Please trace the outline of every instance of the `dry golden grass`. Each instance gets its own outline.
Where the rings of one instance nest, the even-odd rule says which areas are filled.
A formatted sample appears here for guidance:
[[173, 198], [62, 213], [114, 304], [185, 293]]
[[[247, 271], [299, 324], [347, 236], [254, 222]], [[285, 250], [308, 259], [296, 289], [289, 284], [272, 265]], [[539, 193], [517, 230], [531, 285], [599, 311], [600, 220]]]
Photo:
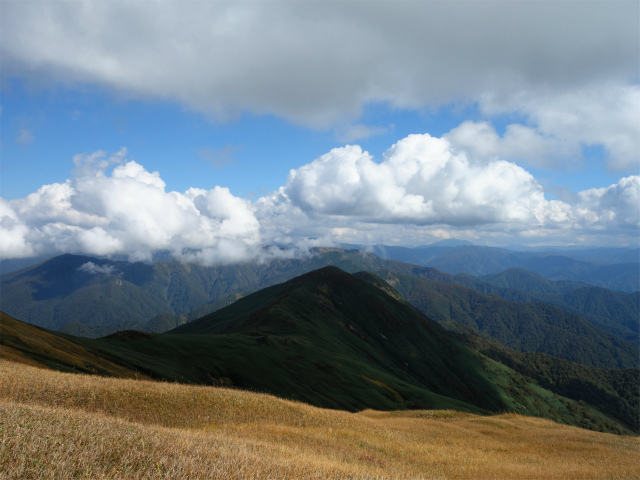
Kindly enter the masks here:
[[59, 367], [65, 367], [70, 371], [74, 370], [89, 373], [107, 374], [111, 376], [126, 378], [140, 378], [139, 374], [96, 355], [84, 348], [57, 335], [52, 334], [42, 329], [19, 321], [0, 311], [0, 357], [33, 366], [46, 367], [46, 363], [55, 364]]
[[549, 421], [515, 415], [484, 417], [447, 411], [378, 412], [366, 411], [356, 414], [326, 410], [265, 395], [220, 388], [192, 386], [59, 373], [0, 360], [0, 478], [204, 478], [382, 478], [439, 479], [640, 479], [640, 440], [562, 426]]

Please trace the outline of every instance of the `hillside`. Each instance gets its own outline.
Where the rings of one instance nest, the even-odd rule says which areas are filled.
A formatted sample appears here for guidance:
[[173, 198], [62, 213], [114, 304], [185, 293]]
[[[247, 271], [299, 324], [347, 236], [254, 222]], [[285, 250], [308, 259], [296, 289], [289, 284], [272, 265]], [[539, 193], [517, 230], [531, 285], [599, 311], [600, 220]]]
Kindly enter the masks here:
[[[35, 266], [0, 276], [2, 290], [1, 309], [10, 315], [41, 327], [94, 338], [125, 329], [134, 329], [150, 332], [164, 331], [228, 305], [242, 295], [279, 283], [324, 266], [333, 265], [351, 273], [365, 270], [375, 272], [390, 271], [450, 283], [459, 283], [488, 294], [495, 294], [512, 301], [533, 301], [550, 303], [578, 315], [626, 340], [638, 341], [638, 301], [640, 294], [625, 294], [606, 290], [588, 291], [590, 299], [595, 295], [601, 300], [585, 302], [571, 295], [572, 291], [587, 286], [576, 282], [550, 281], [525, 270], [509, 271], [483, 281], [467, 275], [451, 275], [432, 268], [383, 259], [373, 254], [353, 250], [331, 249], [316, 249], [312, 255], [295, 259], [277, 260], [261, 264], [251, 263], [230, 266], [206, 267], [178, 262], [147, 264], [122, 262], [72, 255], [61, 255]], [[440, 249], [453, 249], [458, 247], [439, 246]]]
[[422, 478], [494, 479], [499, 478], [592, 479], [601, 478], [631, 479], [640, 477], [637, 456], [640, 446], [638, 438], [598, 433], [557, 424], [546, 420], [511, 414], [487, 417], [448, 411], [429, 410], [382, 412], [368, 410], [355, 414], [318, 408], [265, 395], [229, 389], [71, 375], [0, 361], [0, 419], [0, 443], [6, 447], [0, 459], [0, 478], [124, 478], [141, 479], [166, 478], [215, 479], [266, 478], [325, 478], [329, 479]]
[[55, 333], [19, 321], [7, 315], [0, 311], [0, 358], [11, 360], [30, 365], [48, 368], [65, 372], [86, 373], [127, 378], [140, 378], [145, 377], [137, 373], [107, 359], [88, 348], [82, 347], [72, 340], [66, 339]]
[[511, 302], [495, 295], [488, 295], [461, 285], [388, 272], [383, 278], [390, 283], [414, 306], [445, 326], [452, 321], [472, 327], [511, 348], [525, 352], [545, 353], [576, 362], [603, 368], [626, 368], [637, 367], [639, 362], [637, 346], [597, 327], [576, 315], [544, 303], [523, 303]]
[[135, 372], [157, 379], [213, 385], [225, 385], [266, 392], [320, 406], [356, 411], [366, 408], [386, 409], [421, 408], [453, 409], [474, 412], [493, 412], [512, 411], [545, 417], [571, 424], [617, 432], [627, 431], [589, 407], [579, 405], [537, 387], [531, 381], [476, 353], [418, 312], [382, 281], [378, 280], [392, 296], [366, 281], [333, 267], [328, 267], [252, 294], [219, 311], [162, 335], [151, 335], [140, 332], [121, 332], [99, 340], [63, 337]]
[[468, 333], [461, 333], [457, 338], [475, 350], [538, 382], [541, 386], [558, 394], [593, 405], [607, 414], [619, 420], [637, 434], [640, 433], [640, 392], [638, 388], [640, 384], [640, 369], [602, 369], [579, 364], [544, 354], [519, 352], [504, 346], [498, 342], [462, 326], [459, 331]]
[[[592, 323], [623, 339], [640, 344], [640, 290], [633, 293], [618, 292], [599, 287], [590, 286], [580, 282], [562, 281], [553, 281], [526, 270], [513, 268], [498, 274], [482, 277], [478, 280], [460, 276], [456, 277], [457, 281], [482, 292], [500, 295], [507, 300], [541, 302], [550, 304], [581, 316]], [[494, 285], [499, 288], [491, 288], [489, 284]]]

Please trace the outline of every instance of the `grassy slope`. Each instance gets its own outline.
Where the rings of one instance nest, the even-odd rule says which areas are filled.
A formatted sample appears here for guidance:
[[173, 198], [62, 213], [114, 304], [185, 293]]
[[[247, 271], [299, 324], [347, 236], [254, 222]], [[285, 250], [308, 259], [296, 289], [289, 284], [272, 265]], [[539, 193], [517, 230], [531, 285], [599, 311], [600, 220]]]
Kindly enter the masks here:
[[317, 408], [264, 395], [228, 389], [72, 375], [48, 371], [0, 360], [0, 442], [4, 447], [0, 456], [0, 478], [126, 478], [130, 479], [173, 478], [211, 479], [244, 478], [359, 478], [558, 479], [631, 479], [640, 476], [637, 456], [640, 450], [639, 438], [608, 435], [556, 424], [545, 420], [511, 414], [485, 417], [448, 411], [361, 412], [357, 414]]
[[5, 359], [13, 360], [30, 365], [40, 366], [62, 371], [89, 373], [128, 378], [138, 377], [135, 372], [125, 368], [106, 359], [95, 352], [81, 346], [74, 342], [61, 337], [55, 333], [16, 320], [0, 311], [0, 356]]

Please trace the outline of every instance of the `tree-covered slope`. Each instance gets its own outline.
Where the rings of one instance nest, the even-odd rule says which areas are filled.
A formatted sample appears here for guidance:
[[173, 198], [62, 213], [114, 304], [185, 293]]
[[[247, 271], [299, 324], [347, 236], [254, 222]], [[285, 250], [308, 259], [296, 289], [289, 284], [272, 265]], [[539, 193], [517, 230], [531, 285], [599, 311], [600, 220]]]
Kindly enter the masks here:
[[394, 286], [411, 304], [430, 317], [444, 324], [452, 321], [473, 327], [509, 347], [520, 351], [545, 353], [576, 362], [603, 368], [626, 368], [639, 366], [637, 346], [597, 327], [580, 317], [548, 304], [511, 302], [494, 295], [487, 295], [460, 285], [389, 272], [384, 278]]
[[534, 379], [543, 387], [561, 395], [596, 406], [600, 410], [619, 420], [636, 433], [640, 433], [640, 369], [601, 369], [579, 364], [544, 354], [519, 352], [508, 348], [493, 340], [481, 335], [467, 333], [461, 334], [458, 338], [473, 349], [505, 365], [526, 376]]
[[[522, 269], [510, 269], [495, 275], [486, 276], [478, 279], [456, 277], [459, 282], [478, 290], [499, 295], [506, 299], [517, 301], [537, 301], [551, 304], [583, 317], [592, 323], [626, 340], [638, 343], [640, 339], [640, 292], [629, 293], [619, 292], [578, 282], [549, 280], [535, 273]], [[498, 288], [490, 288], [493, 284]]]

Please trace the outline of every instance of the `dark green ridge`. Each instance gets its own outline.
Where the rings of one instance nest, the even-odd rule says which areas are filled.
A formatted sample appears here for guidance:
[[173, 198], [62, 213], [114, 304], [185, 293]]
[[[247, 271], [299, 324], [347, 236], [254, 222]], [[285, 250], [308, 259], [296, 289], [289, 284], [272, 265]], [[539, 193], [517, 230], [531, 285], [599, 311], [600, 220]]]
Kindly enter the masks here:
[[[206, 267], [175, 262], [150, 265], [115, 261], [75, 255], [63, 255], [20, 271], [0, 276], [3, 311], [34, 325], [71, 334], [96, 338], [123, 329], [136, 329], [151, 332], [162, 332], [212, 312], [247, 294], [327, 265], [335, 265], [351, 273], [363, 270], [379, 273], [386, 271], [444, 282], [460, 284], [490, 295], [498, 295], [507, 300], [518, 302], [544, 302], [581, 316], [590, 322], [628, 341], [640, 342], [639, 325], [640, 293], [627, 294], [567, 281], [551, 281], [521, 269], [513, 269], [487, 278], [483, 281], [468, 275], [450, 275], [435, 269], [389, 260], [354, 250], [318, 249], [314, 255], [300, 259], [276, 260], [263, 264], [251, 263], [228, 266]], [[92, 274], [81, 268], [89, 261], [99, 268]]]
[[637, 344], [626, 341], [594, 325], [580, 317], [554, 306], [538, 302], [510, 302], [496, 295], [488, 295], [462, 285], [388, 272], [382, 277], [397, 289], [411, 304], [435, 320], [445, 325], [452, 321], [469, 326], [493, 338], [508, 347], [525, 352], [545, 353], [578, 363], [603, 368], [636, 368], [640, 362]]

